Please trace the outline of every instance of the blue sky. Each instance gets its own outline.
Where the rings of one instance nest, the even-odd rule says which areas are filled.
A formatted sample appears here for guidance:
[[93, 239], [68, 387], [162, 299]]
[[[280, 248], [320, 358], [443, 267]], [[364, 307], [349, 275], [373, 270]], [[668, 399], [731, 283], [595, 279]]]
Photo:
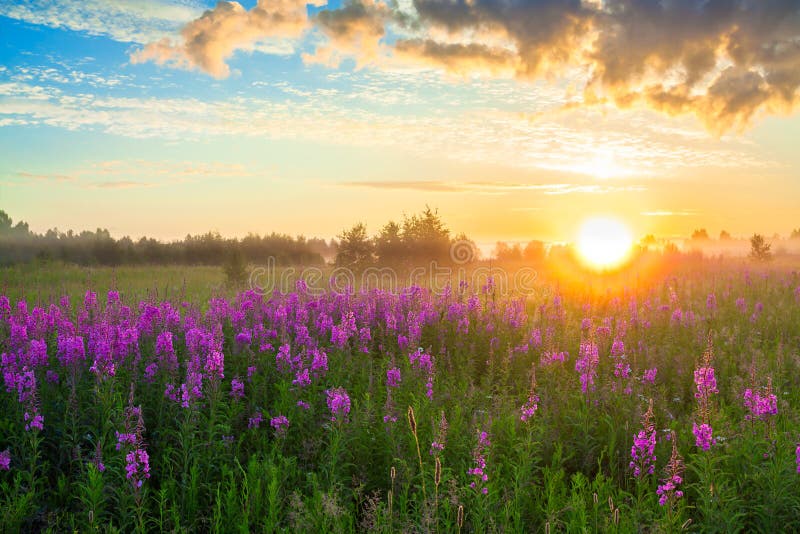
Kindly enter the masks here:
[[[571, 28], [554, 17], [545, 43], [530, 36], [544, 34], [482, 1], [467, 14], [432, 11], [433, 1], [312, 5], [244, 2], [211, 26], [203, 15], [214, 3], [156, 0], [0, 2], [0, 207], [37, 230], [108, 227], [114, 235], [149, 235], [167, 239], [214, 229], [228, 236], [275, 231], [330, 237], [360, 219], [374, 232], [385, 222], [429, 205], [437, 207], [454, 232], [466, 232], [480, 240], [569, 239], [583, 217], [608, 213], [624, 220], [637, 234], [684, 235], [699, 227], [745, 235], [754, 231], [785, 234], [800, 225], [800, 157], [792, 140], [800, 138], [800, 120], [793, 112], [794, 103], [777, 100], [779, 89], [767, 75], [759, 80], [763, 95], [751, 108], [731, 110], [755, 75], [780, 68], [765, 60], [718, 56], [701, 82], [664, 82], [656, 95], [640, 67], [657, 69], [673, 60], [667, 78], [691, 63], [682, 55], [630, 57], [623, 73], [619, 63], [603, 58], [604, 35], [587, 2], [567, 18], [587, 17], [586, 27]], [[263, 24], [251, 14], [282, 8], [297, 18], [292, 25]], [[578, 59], [542, 52], [579, 41], [590, 48]], [[722, 30], [705, 15], [697, 23], [698, 43]], [[797, 18], [769, 31], [772, 36], [799, 36]], [[188, 29], [202, 35], [211, 45], [198, 50], [185, 41]], [[638, 24], [647, 15], [630, 8], [623, 20]], [[747, 43], [768, 33], [766, 28], [750, 27]], [[738, 92], [723, 102], [717, 98], [722, 88]], [[521, 9], [536, 10], [544, 2], [520, 2]], [[635, 105], [619, 104], [634, 95]]]

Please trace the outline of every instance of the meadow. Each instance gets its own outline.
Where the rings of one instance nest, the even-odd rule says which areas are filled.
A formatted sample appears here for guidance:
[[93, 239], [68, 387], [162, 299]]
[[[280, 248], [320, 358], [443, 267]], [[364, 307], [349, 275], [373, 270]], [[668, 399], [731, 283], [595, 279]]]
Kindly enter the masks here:
[[450, 286], [315, 292], [299, 279], [286, 291], [267, 294], [226, 289], [220, 268], [3, 269], [0, 302], [0, 353], [4, 384], [0, 400], [0, 532], [676, 532], [800, 532], [800, 275], [789, 267], [715, 266], [689, 269], [605, 287], [602, 278], [573, 286], [543, 275], [533, 290], [522, 296], [503, 291], [490, 279], [475, 285], [455, 282]]

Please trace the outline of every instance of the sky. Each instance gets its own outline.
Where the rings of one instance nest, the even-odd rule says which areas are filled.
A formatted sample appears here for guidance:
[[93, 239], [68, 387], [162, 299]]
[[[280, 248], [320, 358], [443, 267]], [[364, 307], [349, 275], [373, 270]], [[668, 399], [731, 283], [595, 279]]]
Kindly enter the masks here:
[[273, 232], [330, 238], [360, 220], [375, 234], [385, 222], [435, 207], [453, 233], [463, 232], [478, 241], [572, 240], [583, 219], [600, 215], [619, 217], [636, 235], [685, 236], [702, 227], [712, 235], [788, 234], [800, 224], [800, 1], [710, 0], [357, 0], [350, 2], [271, 0], [214, 3], [197, 0], [0, 0], [0, 208], [35, 231], [108, 228], [112, 235], [172, 239], [213, 230], [228, 236]]

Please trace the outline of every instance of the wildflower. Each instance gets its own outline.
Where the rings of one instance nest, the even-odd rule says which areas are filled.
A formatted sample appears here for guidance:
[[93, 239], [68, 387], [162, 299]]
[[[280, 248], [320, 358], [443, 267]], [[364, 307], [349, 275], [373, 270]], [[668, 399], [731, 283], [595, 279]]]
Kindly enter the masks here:
[[[777, 397], [772, 391], [772, 382], [770, 377], [767, 382], [767, 386], [764, 389], [763, 393], [750, 388], [746, 389], [743, 395], [744, 405], [749, 412], [745, 417], [746, 420], [758, 419], [765, 420], [771, 415], [775, 415], [778, 413], [777, 404]], [[755, 381], [755, 369], [753, 369], [753, 381]]]
[[297, 385], [301, 387], [307, 386], [311, 384], [308, 367], [296, 373], [296, 377], [292, 382], [293, 385]]
[[143, 436], [145, 431], [141, 406], [133, 406], [134, 387], [132, 383], [128, 405], [124, 411], [125, 419], [124, 432], [116, 432], [118, 442], [116, 446], [117, 450], [125, 450], [126, 469], [126, 478], [130, 481], [137, 492], [141, 487], [144, 479], [150, 478], [149, 456], [145, 448]]
[[651, 398], [648, 409], [642, 417], [642, 429], [634, 437], [634, 442], [631, 448], [631, 460], [629, 467], [633, 472], [634, 477], [640, 478], [646, 474], [653, 474], [655, 469], [656, 455], [655, 456], [656, 432], [654, 424], [653, 403]]
[[[0, 470], [4, 470], [6, 471], [10, 470], [10, 463], [11, 459], [10, 450], [6, 449], [0, 453]], [[797, 449], [800, 451], [800, 448]]]
[[713, 312], [717, 309], [717, 304], [716, 297], [714, 293], [709, 293], [707, 297], [707, 301], [706, 306], [708, 311]]
[[581, 343], [579, 351], [579, 355], [575, 365], [575, 370], [580, 372], [580, 378], [582, 393], [587, 394], [590, 390], [594, 390], [594, 383], [597, 367], [599, 363], [599, 354], [597, 345], [593, 342], [586, 341]]
[[540, 359], [540, 363], [542, 366], [546, 366], [556, 362], [565, 362], [569, 356], [566, 351], [559, 351], [554, 350], [550, 351], [545, 351], [542, 355]]
[[442, 411], [435, 440], [431, 444], [429, 452], [430, 455], [435, 455], [444, 450], [446, 442], [447, 431], [449, 427], [444, 411]]
[[26, 411], [24, 414], [25, 428], [26, 431], [37, 430], [41, 431], [43, 428], [44, 417], [40, 414], [35, 412], [32, 414]]
[[261, 412], [256, 412], [253, 416], [249, 418], [248, 424], [248, 428], [253, 428], [258, 429], [263, 421], [263, 417]]
[[234, 377], [231, 381], [231, 391], [230, 396], [236, 399], [240, 399], [244, 398], [244, 384], [238, 377]]
[[694, 422], [692, 431], [696, 440], [696, 446], [700, 447], [704, 451], [708, 451], [712, 445], [716, 444], [716, 441], [713, 437], [713, 429], [709, 424], [705, 423], [698, 425]]
[[252, 342], [252, 331], [248, 329], [244, 329], [238, 333], [235, 338], [236, 343], [241, 346], [244, 347], [250, 346]]
[[520, 418], [521, 422], [526, 422], [530, 419], [532, 419], [538, 409], [539, 397], [536, 393], [536, 383], [535, 366], [532, 366], [531, 373], [531, 380], [529, 396], [525, 404], [520, 409], [521, 413]]
[[140, 448], [130, 451], [126, 456], [126, 478], [132, 481], [136, 489], [141, 488], [144, 479], [150, 478], [150, 473], [149, 456], [146, 450]]
[[671, 433], [672, 449], [672, 453], [665, 470], [666, 478], [664, 478], [658, 486], [656, 493], [659, 497], [659, 504], [662, 506], [670, 505], [677, 500], [683, 497], [683, 491], [679, 489], [682, 482], [682, 478], [684, 469], [683, 460], [678, 451], [677, 446], [677, 440], [673, 432]]
[[328, 361], [326, 353], [324, 351], [317, 349], [312, 350], [313, 356], [311, 367], [311, 371], [316, 377], [321, 376], [325, 374], [328, 370]]
[[289, 420], [286, 416], [282, 415], [278, 415], [270, 420], [270, 426], [276, 431], [276, 435], [280, 436], [284, 435], [290, 424]]
[[488, 494], [488, 488], [484, 485], [488, 480], [488, 475], [486, 472], [486, 456], [491, 445], [488, 433], [484, 431], [480, 431], [478, 442], [473, 452], [473, 458], [474, 466], [468, 470], [468, 475], [475, 477], [470, 483], [470, 487], [476, 490], [480, 488], [480, 492], [485, 495]]
[[695, 393], [695, 397], [699, 399], [707, 398], [709, 394], [714, 394], [718, 393], [717, 384], [715, 376], [715, 372], [713, 367], [702, 367], [694, 371], [694, 379], [697, 391]]
[[401, 382], [401, 373], [400, 368], [394, 367], [387, 370], [387, 386], [390, 387], [395, 387], [395, 388], [399, 386]]
[[331, 421], [336, 422], [337, 420], [346, 419], [351, 407], [351, 402], [349, 396], [344, 388], [326, 389], [327, 401], [328, 407], [332, 414]]
[[800, 473], [800, 444], [798, 444], [795, 452], [796, 456], [796, 460], [797, 472]]
[[298, 400], [296, 404], [299, 407], [304, 410], [308, 410], [310, 409], [310, 405], [306, 402], [302, 400]]
[[224, 379], [224, 356], [221, 351], [213, 350], [208, 354], [206, 361], [205, 370], [209, 378], [213, 381]]
[[651, 369], [646, 369], [643, 373], [642, 382], [650, 384], [654, 384], [658, 370], [656, 367]]
[[712, 366], [713, 350], [711, 335], [709, 334], [707, 348], [703, 355], [701, 366], [694, 371], [694, 380], [696, 388], [695, 396], [698, 400], [698, 411], [699, 421], [693, 424], [693, 433], [695, 437], [696, 446], [700, 447], [704, 451], [708, 451], [716, 442], [713, 437], [713, 430], [710, 424], [711, 395], [718, 392], [714, 369]]

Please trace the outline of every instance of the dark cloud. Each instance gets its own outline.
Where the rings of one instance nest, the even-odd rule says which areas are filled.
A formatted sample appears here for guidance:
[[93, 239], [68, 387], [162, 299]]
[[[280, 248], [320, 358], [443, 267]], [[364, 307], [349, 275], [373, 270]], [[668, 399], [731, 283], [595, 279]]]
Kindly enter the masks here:
[[314, 19], [316, 26], [330, 39], [328, 44], [317, 47], [313, 55], [305, 55], [304, 60], [324, 63], [335, 67], [343, 56], [354, 56], [362, 65], [371, 62], [378, 58], [380, 40], [386, 35], [386, 26], [392, 19], [398, 19], [399, 15], [383, 3], [377, 3], [372, 0], [351, 0], [338, 10], [322, 10]]

